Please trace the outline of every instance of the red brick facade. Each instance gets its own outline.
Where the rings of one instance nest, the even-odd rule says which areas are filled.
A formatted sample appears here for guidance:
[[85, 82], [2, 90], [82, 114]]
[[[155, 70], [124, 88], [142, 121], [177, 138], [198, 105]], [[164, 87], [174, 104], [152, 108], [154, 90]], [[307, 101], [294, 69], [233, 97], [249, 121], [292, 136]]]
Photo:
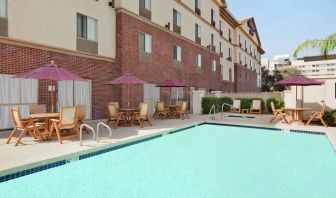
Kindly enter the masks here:
[[258, 77], [257, 79], [257, 72], [249, 69], [239, 64], [235, 64], [235, 91], [238, 92], [260, 92], [261, 90], [262, 89], [257, 86]]
[[[202, 88], [226, 91], [234, 91], [234, 83], [226, 82], [221, 80], [220, 55], [213, 52], [173, 34], [138, 19], [123, 12], [119, 12], [117, 15], [117, 56], [116, 61], [122, 70], [121, 73], [131, 73], [150, 83], [156, 84], [164, 80], [169, 79], [179, 80], [187, 86], [186, 91], [191, 87]], [[151, 63], [143, 62], [139, 56], [139, 33], [141, 32], [152, 35], [152, 44]], [[173, 46], [175, 45], [181, 46], [182, 50], [182, 61], [179, 67], [174, 64], [173, 55]], [[140, 86], [133, 86], [132, 94], [131, 98], [134, 99], [133, 105], [142, 100], [143, 100], [143, 88]], [[199, 72], [197, 69], [195, 61], [197, 53], [202, 55], [202, 66]], [[216, 60], [217, 64], [217, 71], [213, 72], [211, 68], [211, 64], [212, 60]], [[125, 89], [122, 89], [122, 95], [127, 94]]]
[[[115, 64], [111, 62], [92, 59], [48, 51], [44, 50], [1, 43], [0, 44], [0, 74], [17, 74], [28, 71], [40, 67], [54, 59], [55, 63], [84, 78], [92, 80], [92, 118], [95, 119], [106, 118], [106, 103], [112, 100], [115, 100], [116, 96], [113, 86], [107, 86], [103, 84], [107, 81], [110, 80], [119, 75]], [[41, 104], [50, 104], [50, 92], [47, 91], [48, 82], [41, 80], [39, 83], [39, 89], [38, 102]]]

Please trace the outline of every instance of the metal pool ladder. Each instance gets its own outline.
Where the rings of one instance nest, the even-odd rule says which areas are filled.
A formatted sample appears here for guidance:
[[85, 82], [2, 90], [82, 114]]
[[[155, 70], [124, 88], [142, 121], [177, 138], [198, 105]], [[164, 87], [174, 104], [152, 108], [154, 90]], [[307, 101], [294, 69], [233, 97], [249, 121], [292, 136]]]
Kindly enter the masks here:
[[[215, 104], [213, 104], [210, 110], [209, 114], [209, 118], [213, 120], [215, 120], [216, 108]], [[213, 111], [213, 115], [212, 113]]]
[[223, 119], [223, 116], [224, 106], [228, 106], [232, 107], [232, 105], [225, 103], [223, 103], [221, 109], [221, 119]]
[[86, 124], [82, 124], [80, 127], [80, 146], [83, 146], [82, 141], [82, 136], [83, 130], [84, 128], [88, 128], [92, 131], [93, 135], [93, 140], [96, 140], [98, 144], [99, 140], [99, 132], [100, 126], [103, 126], [109, 130], [109, 137], [107, 138], [111, 139], [112, 135], [112, 131], [110, 127], [106, 124], [102, 122], [99, 122], [97, 125], [97, 129], [96, 131], [90, 126]]

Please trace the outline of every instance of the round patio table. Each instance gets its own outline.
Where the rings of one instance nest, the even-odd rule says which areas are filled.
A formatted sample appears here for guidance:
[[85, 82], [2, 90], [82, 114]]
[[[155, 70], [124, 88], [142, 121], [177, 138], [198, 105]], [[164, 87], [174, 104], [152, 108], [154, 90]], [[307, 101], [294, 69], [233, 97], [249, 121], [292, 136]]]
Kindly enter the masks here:
[[45, 123], [45, 133], [46, 131], [49, 135], [50, 137], [50, 128], [49, 123], [50, 119], [59, 118], [60, 114], [61, 113], [39, 113], [35, 114], [32, 114], [28, 116], [33, 119], [37, 119], [41, 120], [43, 119]]
[[173, 118], [173, 116], [177, 106], [175, 105], [164, 105], [166, 106], [164, 107], [169, 109], [168, 114], [168, 116], [169, 118]]
[[139, 109], [137, 108], [119, 108], [119, 111], [124, 113], [126, 121], [125, 125], [130, 126], [132, 126], [132, 117], [134, 112], [139, 111]]
[[303, 113], [304, 111], [308, 111], [312, 109], [313, 108], [281, 108], [283, 109], [281, 110], [288, 111], [291, 113], [291, 121], [288, 123], [293, 124], [295, 122], [299, 123], [300, 124], [304, 125], [303, 120]]

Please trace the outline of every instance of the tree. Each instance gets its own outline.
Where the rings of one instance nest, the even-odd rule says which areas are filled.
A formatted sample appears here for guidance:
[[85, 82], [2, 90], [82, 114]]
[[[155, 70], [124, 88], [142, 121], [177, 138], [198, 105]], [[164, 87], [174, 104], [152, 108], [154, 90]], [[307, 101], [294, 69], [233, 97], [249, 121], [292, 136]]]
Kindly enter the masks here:
[[298, 46], [295, 50], [293, 54], [294, 58], [297, 58], [298, 53], [305, 49], [311, 48], [320, 50], [321, 55], [326, 56], [335, 50], [336, 50], [336, 33], [333, 34], [323, 39], [313, 39], [307, 40], [300, 44]]
[[300, 70], [299, 70], [295, 67], [290, 67], [292, 68], [287, 68], [279, 70], [283, 77], [283, 78], [287, 78], [285, 77], [296, 75], [301, 73]]
[[277, 69], [276, 68], [273, 72], [273, 76], [274, 80], [273, 87], [273, 91], [282, 91], [286, 88], [282, 86], [274, 86], [274, 83], [275, 83], [284, 79], [284, 77], [281, 72]]
[[274, 79], [273, 77], [266, 68], [262, 68], [262, 91], [265, 92], [271, 92], [273, 89]]

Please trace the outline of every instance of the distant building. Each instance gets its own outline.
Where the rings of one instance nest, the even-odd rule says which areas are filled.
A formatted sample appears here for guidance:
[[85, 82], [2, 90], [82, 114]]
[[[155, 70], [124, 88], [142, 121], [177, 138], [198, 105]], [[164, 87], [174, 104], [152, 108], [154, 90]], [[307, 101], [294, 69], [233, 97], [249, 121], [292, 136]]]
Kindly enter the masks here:
[[269, 66], [270, 62], [268, 58], [265, 58], [261, 59], [261, 66], [264, 68], [269, 69]]
[[261, 63], [262, 66], [266, 68], [270, 71], [272, 71], [276, 69], [285, 67], [286, 66], [290, 66], [291, 64], [290, 55], [288, 54], [284, 54], [286, 55], [276, 55], [273, 57], [273, 61], [269, 61], [268, 59], [263, 59]]
[[292, 62], [292, 67], [294, 67], [298, 69], [301, 73], [303, 75], [310, 77], [336, 77], [336, 55], [330, 55], [326, 56], [316, 56], [304, 57]]

